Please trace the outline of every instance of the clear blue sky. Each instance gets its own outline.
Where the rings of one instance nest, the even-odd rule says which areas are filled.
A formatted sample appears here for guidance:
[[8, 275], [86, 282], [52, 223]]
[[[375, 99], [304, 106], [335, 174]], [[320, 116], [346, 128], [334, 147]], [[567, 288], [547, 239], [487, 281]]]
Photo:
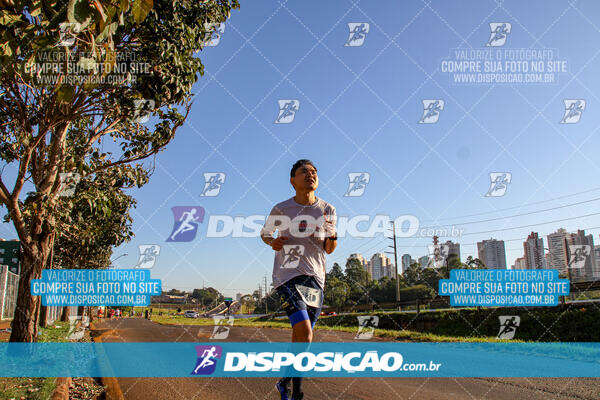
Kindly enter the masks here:
[[[200, 53], [207, 72], [194, 87], [196, 97], [191, 115], [174, 140], [157, 158], [156, 172], [147, 186], [130, 192], [138, 199], [138, 208], [133, 210], [135, 239], [113, 251], [119, 267], [133, 267], [137, 261], [139, 244], [157, 243], [163, 246], [152, 276], [163, 279], [163, 288], [191, 289], [211, 285], [227, 295], [254, 291], [265, 275], [270, 279], [274, 253], [257, 238], [206, 238], [206, 219], [194, 241], [186, 243], [165, 243], [173, 225], [171, 206], [203, 206], [207, 216], [219, 214], [238, 216], [268, 213], [274, 204], [292, 196], [288, 171], [297, 158], [311, 158], [317, 165], [321, 182], [317, 195], [336, 206], [338, 215], [413, 214], [426, 226], [467, 222], [533, 211], [600, 197], [600, 190], [498, 213], [494, 210], [520, 206], [597, 188], [599, 171], [600, 82], [599, 21], [600, 4], [592, 0], [575, 2], [574, 7], [563, 1], [487, 1], [362, 1], [355, 3], [348, 1], [241, 2], [241, 10], [233, 12], [218, 46], [207, 48]], [[439, 71], [440, 64], [456, 48], [486, 49], [492, 22], [509, 22], [513, 27], [502, 49], [555, 49], [559, 59], [567, 61], [567, 70], [555, 84], [450, 84], [450, 74]], [[506, 243], [508, 266], [523, 253], [522, 241], [532, 229], [544, 236], [560, 227], [571, 230], [600, 226], [599, 216], [458, 238], [463, 257], [476, 254], [475, 242], [488, 238], [521, 240]], [[548, 212], [463, 226], [465, 234], [539, 223], [598, 212], [598, 201]], [[380, 236], [374, 239], [343, 239], [328, 260], [328, 270], [335, 260], [343, 264], [349, 254], [357, 251], [368, 257], [390, 244]], [[483, 197], [490, 186], [488, 172], [512, 172], [512, 181], [503, 197]], [[348, 184], [348, 172], [370, 172], [371, 180], [362, 197], [344, 197]], [[301, 104], [292, 124], [273, 124], [278, 112], [277, 99], [298, 99]], [[203, 172], [225, 172], [226, 181], [217, 197], [199, 197], [204, 185]], [[586, 99], [586, 108], [577, 124], [559, 124], [565, 110], [563, 99]], [[446, 104], [436, 124], [419, 124], [423, 111], [422, 99], [443, 99]], [[367, 22], [371, 27], [361, 47], [345, 47], [351, 22]], [[399, 239], [399, 256], [406, 252], [416, 258], [425, 254], [431, 239]], [[1, 235], [12, 239], [15, 230], [3, 223]], [[485, 212], [493, 213], [467, 218], [448, 218]], [[597, 243], [600, 229], [591, 229]]]

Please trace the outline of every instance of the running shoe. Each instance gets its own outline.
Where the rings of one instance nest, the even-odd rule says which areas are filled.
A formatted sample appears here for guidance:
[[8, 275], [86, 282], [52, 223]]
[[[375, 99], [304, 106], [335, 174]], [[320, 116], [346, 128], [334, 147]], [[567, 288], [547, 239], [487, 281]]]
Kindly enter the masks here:
[[279, 392], [281, 396], [281, 400], [289, 400], [289, 390], [287, 385], [283, 384], [281, 380], [279, 380], [276, 385], [276, 387]]

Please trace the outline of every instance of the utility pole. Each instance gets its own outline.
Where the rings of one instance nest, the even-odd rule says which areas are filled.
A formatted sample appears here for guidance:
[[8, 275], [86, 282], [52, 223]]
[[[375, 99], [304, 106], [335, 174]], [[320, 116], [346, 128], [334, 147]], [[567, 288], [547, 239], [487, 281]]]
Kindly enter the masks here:
[[267, 283], [267, 279], [266, 274], [264, 278], [265, 296], [265, 310], [268, 315], [268, 298]]
[[[400, 297], [399, 276], [398, 272], [397, 251], [396, 239], [395, 228], [395, 221], [391, 220], [392, 228], [392, 234], [393, 234], [392, 238], [387, 238], [393, 240], [393, 246], [387, 246], [393, 248], [394, 260], [394, 272], [396, 284], [396, 298], [397, 304], [399, 309], [401, 309], [400, 302]], [[386, 251], [387, 254], [392, 254], [392, 252]]]

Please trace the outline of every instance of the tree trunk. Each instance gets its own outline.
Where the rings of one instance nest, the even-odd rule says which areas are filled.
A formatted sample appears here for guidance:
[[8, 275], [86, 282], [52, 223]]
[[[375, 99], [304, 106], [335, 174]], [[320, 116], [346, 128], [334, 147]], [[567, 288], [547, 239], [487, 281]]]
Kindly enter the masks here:
[[37, 321], [38, 304], [40, 301], [40, 296], [32, 296], [30, 292], [30, 283], [32, 279], [40, 279], [42, 270], [44, 266], [44, 262], [47, 258], [49, 247], [47, 242], [42, 242], [39, 247], [34, 245], [32, 249], [23, 251], [16, 308], [12, 325], [12, 331], [9, 341], [14, 342], [35, 342], [37, 339], [37, 334], [38, 330]]
[[84, 316], [85, 310], [85, 306], [78, 306], [77, 312], [77, 316]]
[[44, 328], [47, 327], [48, 313], [48, 307], [43, 305], [40, 306], [39, 321], [39, 326]]
[[63, 307], [60, 320], [62, 322], [68, 322], [69, 320], [70, 310], [69, 306], [64, 306], [66, 307]]

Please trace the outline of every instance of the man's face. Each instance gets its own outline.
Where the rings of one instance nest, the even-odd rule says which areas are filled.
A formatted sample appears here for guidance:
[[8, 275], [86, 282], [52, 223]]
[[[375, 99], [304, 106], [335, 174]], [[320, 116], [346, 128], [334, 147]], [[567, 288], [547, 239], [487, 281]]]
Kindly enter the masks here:
[[295, 176], [290, 179], [293, 186], [296, 190], [300, 190], [313, 191], [317, 189], [318, 185], [318, 178], [316, 169], [312, 165], [308, 164], [304, 164], [299, 168], [295, 171]]

